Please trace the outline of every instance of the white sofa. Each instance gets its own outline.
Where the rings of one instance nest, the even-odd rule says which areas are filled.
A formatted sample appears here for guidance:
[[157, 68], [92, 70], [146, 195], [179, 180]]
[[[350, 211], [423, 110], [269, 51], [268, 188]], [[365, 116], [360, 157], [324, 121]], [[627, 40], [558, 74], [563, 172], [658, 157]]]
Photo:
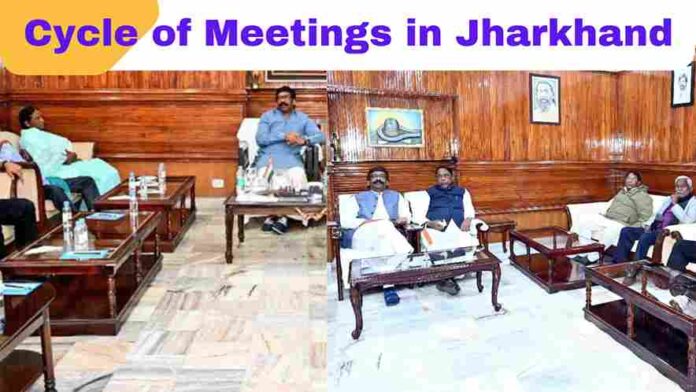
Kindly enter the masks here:
[[[413, 223], [422, 224], [427, 220], [426, 215], [430, 199], [426, 191], [417, 191], [413, 192], [407, 192], [403, 194], [410, 207]], [[343, 248], [339, 247], [341, 267], [336, 269], [341, 271], [341, 280], [339, 283], [339, 291], [343, 286], [343, 284], [348, 282], [349, 267], [352, 260], [363, 258], [386, 256], [367, 251]], [[339, 217], [347, 210], [346, 206], [356, 194], [343, 194], [338, 196]], [[472, 220], [472, 231], [475, 236], [477, 227], [483, 231], [488, 231], [488, 226], [485, 222], [479, 219]], [[338, 298], [342, 298], [341, 293]], [[478, 239], [475, 243], [478, 244]]]
[[[574, 204], [567, 204], [567, 211], [570, 221], [570, 231], [577, 233], [582, 236], [595, 239], [603, 243], [606, 248], [617, 245], [621, 229], [624, 227], [621, 223], [604, 218], [601, 214], [605, 213], [611, 203], [611, 200], [605, 202], [601, 202]], [[654, 221], [656, 213], [668, 196], [650, 194], [653, 202], [653, 214], [647, 223], [650, 224]], [[671, 230], [692, 226], [696, 227], [696, 223], [686, 225], [674, 225], [667, 228]], [[690, 237], [691, 230], [688, 227], [686, 231]], [[652, 249], [648, 252], [648, 256], [652, 256]], [[634, 252], [637, 246], [637, 241], [633, 248]], [[671, 246], [667, 249], [671, 252]], [[692, 238], [696, 240], [696, 235]]]

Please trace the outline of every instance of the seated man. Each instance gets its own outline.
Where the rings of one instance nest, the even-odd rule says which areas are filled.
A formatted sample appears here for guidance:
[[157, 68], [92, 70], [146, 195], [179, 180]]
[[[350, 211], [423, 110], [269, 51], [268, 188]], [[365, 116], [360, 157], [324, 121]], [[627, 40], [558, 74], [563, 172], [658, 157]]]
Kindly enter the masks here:
[[94, 180], [100, 194], [104, 194], [119, 184], [120, 178], [117, 170], [106, 162], [100, 159], [79, 160], [76, 153], [72, 151], [72, 143], [64, 137], [50, 133], [44, 130], [44, 120], [40, 111], [32, 106], [28, 106], [21, 109], [19, 113], [19, 122], [22, 129], [20, 141], [20, 145], [30, 154], [39, 167], [42, 173], [46, 178], [55, 177], [66, 179], [81, 177], [85, 176], [90, 177]]
[[686, 240], [680, 240], [675, 243], [666, 266], [682, 272], [686, 271], [686, 266], [690, 263], [696, 263], [696, 241]]
[[620, 236], [616, 251], [613, 258], [613, 263], [619, 263], [627, 261], [631, 250], [635, 241], [639, 241], [636, 253], [636, 260], [646, 259], [649, 248], [655, 244], [659, 232], [668, 226], [681, 223], [692, 223], [696, 222], [696, 200], [693, 196], [692, 191], [692, 180], [686, 176], [680, 176], [675, 179], [675, 193], [668, 199], [663, 204], [658, 211], [654, 222], [649, 228], [639, 227], [626, 227], [621, 230]]
[[[437, 169], [437, 184], [427, 190], [430, 200], [427, 213], [426, 229], [423, 233], [423, 238], [427, 245], [428, 250], [436, 250], [477, 245], [476, 237], [471, 235], [471, 222], [475, 216], [475, 212], [470, 194], [466, 189], [453, 184], [453, 174], [450, 168], [442, 166]], [[447, 232], [456, 234], [448, 236]]]
[[[273, 173], [271, 187], [289, 186], [295, 189], [307, 188], [307, 180], [302, 159], [300, 155], [303, 146], [307, 146], [324, 143], [325, 137], [314, 122], [304, 113], [295, 109], [296, 91], [290, 87], [284, 86], [276, 89], [276, 98], [277, 108], [263, 113], [257, 130], [256, 139], [259, 149], [255, 164], [260, 174]], [[287, 217], [278, 218], [268, 217], [263, 226], [264, 231], [273, 231], [278, 234], [284, 234], [287, 230]]]
[[[23, 199], [0, 199], [0, 225], [5, 225], [14, 226], [15, 236], [15, 243], [18, 249], [23, 247], [37, 238], [37, 230], [35, 218], [35, 210], [34, 206], [29, 200]], [[0, 229], [0, 258], [4, 258], [7, 254], [4, 243], [4, 238]], [[3, 167], [7, 164], [3, 163]]]
[[[461, 247], [474, 246], [478, 244], [476, 237], [471, 234], [471, 222], [475, 216], [475, 212], [470, 194], [466, 189], [453, 184], [453, 173], [449, 167], [441, 166], [436, 170], [437, 184], [427, 190], [430, 200], [427, 213], [426, 229], [421, 233], [428, 250], [437, 250]], [[437, 282], [437, 289], [455, 296], [461, 290], [454, 279]]]
[[[64, 187], [71, 192], [80, 193], [87, 209], [92, 211], [93, 202], [99, 195], [95, 182], [89, 177], [82, 177], [62, 179], [53, 177], [46, 178], [42, 176], [43, 187], [46, 199], [51, 200], [56, 210], [61, 211], [65, 202], [67, 201], [74, 213], [76, 209], [69, 197], [68, 193]], [[21, 181], [21, 167], [15, 163], [25, 162], [23, 158], [9, 142], [0, 139], [0, 162], [7, 162], [5, 169], [8, 175], [13, 178], [18, 177]]]
[[[594, 238], [602, 243], [607, 247], [612, 245], [616, 237], [608, 234], [602, 230], [600, 237], [594, 237], [592, 231], [596, 228], [604, 226], [625, 226], [641, 228], [645, 226], [648, 220], [652, 217], [653, 207], [652, 199], [648, 193], [648, 187], [642, 183], [642, 178], [639, 172], [635, 171], [630, 171], [626, 173], [624, 180], [624, 186], [615, 196], [605, 213], [589, 217], [593, 221], [588, 224], [580, 225], [583, 228], [577, 232], [581, 237]], [[597, 253], [591, 253], [584, 255], [578, 255], [573, 259], [587, 265], [591, 262], [587, 257], [593, 257], [598, 258]], [[616, 229], [616, 234], [620, 231]]]
[[377, 256], [381, 256], [397, 254], [405, 254], [413, 252], [413, 248], [395, 226], [408, 224], [410, 217], [410, 212], [407, 202], [399, 192], [387, 189], [389, 177], [386, 169], [382, 167], [375, 167], [369, 170], [367, 177], [369, 190], [361, 192], [351, 198], [345, 209], [341, 214], [341, 226], [346, 229], [342, 237], [342, 247], [368, 251]]

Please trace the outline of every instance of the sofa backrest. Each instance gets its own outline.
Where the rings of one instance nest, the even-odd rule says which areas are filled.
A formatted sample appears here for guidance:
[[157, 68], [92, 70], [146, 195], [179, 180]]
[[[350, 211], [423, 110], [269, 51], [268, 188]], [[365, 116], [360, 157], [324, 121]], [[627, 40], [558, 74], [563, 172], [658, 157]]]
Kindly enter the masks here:
[[0, 131], [0, 141], [5, 140], [9, 141], [15, 148], [15, 149], [19, 150], [19, 142], [20, 136], [14, 133], [6, 131]]

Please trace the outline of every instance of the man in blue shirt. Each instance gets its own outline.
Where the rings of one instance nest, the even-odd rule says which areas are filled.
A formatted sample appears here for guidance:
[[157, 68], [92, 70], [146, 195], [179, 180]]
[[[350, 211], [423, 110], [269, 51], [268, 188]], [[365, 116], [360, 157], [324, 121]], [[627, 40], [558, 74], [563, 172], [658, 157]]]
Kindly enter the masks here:
[[[261, 117], [256, 136], [256, 141], [259, 147], [255, 165], [259, 173], [263, 174], [269, 171], [273, 171], [273, 187], [289, 186], [295, 189], [302, 189], [307, 187], [307, 180], [301, 155], [302, 147], [325, 143], [325, 137], [314, 122], [304, 113], [295, 109], [296, 91], [290, 87], [284, 86], [276, 89], [276, 99], [277, 107], [264, 113]], [[276, 218], [270, 217], [264, 222], [263, 231], [273, 231], [279, 234], [287, 232], [287, 217]]]
[[[12, 199], [0, 199], [0, 225], [14, 226], [15, 245], [20, 249], [37, 238], [36, 218], [34, 205], [31, 201], [24, 199], [14, 198]], [[5, 239], [0, 229], [0, 259], [6, 256]], [[0, 161], [0, 172], [5, 171], [9, 173], [9, 170], [14, 170], [11, 163], [6, 161]]]

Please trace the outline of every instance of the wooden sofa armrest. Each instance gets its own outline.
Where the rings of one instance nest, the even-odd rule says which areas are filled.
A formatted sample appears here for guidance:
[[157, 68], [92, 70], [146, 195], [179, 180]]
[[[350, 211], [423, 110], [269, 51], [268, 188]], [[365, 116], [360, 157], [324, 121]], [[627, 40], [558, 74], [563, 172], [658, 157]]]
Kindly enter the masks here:
[[479, 243], [484, 246], [484, 247], [487, 251], [489, 248], [489, 226], [482, 222], [480, 222], [476, 224], [477, 235]]
[[344, 284], [342, 276], [343, 276], [341, 258], [341, 227], [339, 221], [327, 221], [327, 228], [329, 232], [331, 244], [331, 248], [336, 262], [336, 273], [338, 296], [339, 301], [344, 300]]
[[78, 159], [83, 160], [88, 160], [93, 158], [94, 152], [94, 142], [72, 142], [73, 149], [73, 153], [74, 151], [77, 155]]
[[34, 204], [36, 212], [36, 221], [40, 230], [46, 227], [47, 221], [47, 216], [45, 204], [45, 197], [43, 183], [43, 178], [40, 170], [37, 164], [33, 162], [24, 162], [18, 163], [22, 168], [22, 181], [15, 181], [14, 187], [15, 191], [13, 196], [17, 198], [23, 198], [29, 200]]

